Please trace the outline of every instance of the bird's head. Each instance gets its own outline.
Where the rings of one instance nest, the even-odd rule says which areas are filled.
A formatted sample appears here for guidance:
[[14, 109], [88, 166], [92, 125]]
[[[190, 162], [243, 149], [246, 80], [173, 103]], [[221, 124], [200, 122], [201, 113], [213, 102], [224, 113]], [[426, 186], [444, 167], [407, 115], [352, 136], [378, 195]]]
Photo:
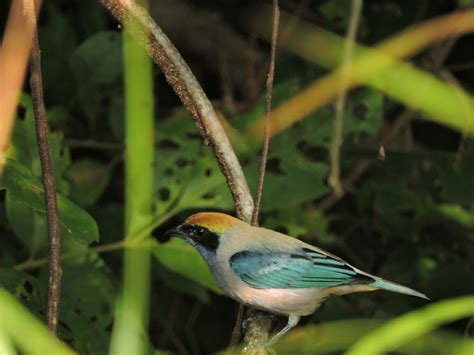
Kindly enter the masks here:
[[235, 224], [239, 220], [227, 214], [214, 212], [201, 212], [193, 215], [187, 218], [185, 222], [179, 226], [166, 233], [172, 237], [175, 236], [184, 239], [197, 248], [202, 253], [215, 252], [219, 245], [224, 233]]

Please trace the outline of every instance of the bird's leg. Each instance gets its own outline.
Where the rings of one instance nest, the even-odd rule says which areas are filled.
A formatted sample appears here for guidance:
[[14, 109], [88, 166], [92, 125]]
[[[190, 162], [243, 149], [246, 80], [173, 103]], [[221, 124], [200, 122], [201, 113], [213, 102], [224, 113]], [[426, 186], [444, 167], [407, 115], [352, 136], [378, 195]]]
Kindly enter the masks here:
[[286, 333], [290, 330], [297, 325], [300, 319], [300, 316], [294, 315], [289, 315], [287, 325], [282, 329], [268, 341], [265, 345], [268, 347], [272, 345], [276, 342]]

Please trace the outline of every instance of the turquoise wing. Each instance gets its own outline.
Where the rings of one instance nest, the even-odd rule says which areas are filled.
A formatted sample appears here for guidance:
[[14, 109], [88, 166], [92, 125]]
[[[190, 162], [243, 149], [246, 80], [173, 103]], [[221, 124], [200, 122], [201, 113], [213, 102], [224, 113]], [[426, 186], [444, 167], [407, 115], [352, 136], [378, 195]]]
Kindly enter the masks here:
[[276, 251], [242, 251], [235, 254], [230, 258], [230, 265], [235, 274], [246, 283], [252, 287], [261, 289], [270, 288], [320, 288], [351, 284], [366, 284], [374, 282], [374, 279], [366, 275], [359, 273], [342, 260], [320, 253], [308, 248], [303, 248], [291, 253]]

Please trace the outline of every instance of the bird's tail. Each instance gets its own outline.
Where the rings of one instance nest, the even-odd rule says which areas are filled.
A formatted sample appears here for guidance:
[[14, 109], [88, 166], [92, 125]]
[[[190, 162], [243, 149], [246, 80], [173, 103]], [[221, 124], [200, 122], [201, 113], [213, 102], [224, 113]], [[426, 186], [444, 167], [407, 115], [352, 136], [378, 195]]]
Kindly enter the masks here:
[[425, 299], [430, 300], [427, 296], [422, 293], [401, 285], [388, 281], [378, 278], [377, 278], [375, 282], [369, 285], [380, 289], [399, 293], [413, 296], [418, 297]]

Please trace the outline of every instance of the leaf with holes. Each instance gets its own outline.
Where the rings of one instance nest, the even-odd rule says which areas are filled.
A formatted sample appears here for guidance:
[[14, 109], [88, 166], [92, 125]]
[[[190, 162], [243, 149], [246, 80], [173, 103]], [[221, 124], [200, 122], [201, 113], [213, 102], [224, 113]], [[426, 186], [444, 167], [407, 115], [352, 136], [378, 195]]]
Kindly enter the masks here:
[[[323, 108], [272, 138], [270, 148], [262, 205], [262, 211], [267, 212], [290, 208], [321, 198], [330, 191], [326, 183], [327, 176], [329, 171], [328, 161], [328, 150], [332, 142], [334, 110], [330, 108]], [[349, 142], [361, 140], [364, 136], [372, 136], [376, 135], [382, 123], [383, 111], [383, 96], [372, 89], [359, 89], [349, 95], [344, 118], [345, 122], [344, 131], [346, 138]], [[244, 168], [251, 187], [256, 188], [260, 155], [253, 152], [248, 157], [249, 162]], [[276, 86], [275, 91], [278, 95], [278, 102], [292, 96], [297, 88], [295, 79]], [[252, 112], [241, 118], [247, 125], [258, 117], [253, 111], [260, 113], [263, 102], [260, 102]]]
[[155, 169], [157, 202], [156, 206], [157, 216], [172, 209], [175, 213], [188, 209], [199, 208], [206, 208], [229, 209], [233, 207], [230, 195], [222, 175], [210, 149], [202, 144], [202, 139], [188, 113], [178, 109], [173, 118], [159, 125], [156, 135], [157, 143], [156, 154], [157, 160]]
[[[63, 325], [63, 339], [70, 341], [78, 353], [106, 353], [109, 345], [110, 338], [113, 321], [115, 299], [118, 292], [112, 273], [100, 258], [94, 255], [79, 263], [65, 262], [63, 268], [61, 307], [60, 319]], [[47, 279], [47, 270], [43, 269], [42, 279]]]
[[44, 310], [46, 307], [46, 292], [42, 289], [42, 285], [37, 278], [30, 275], [24, 272], [13, 270], [15, 269], [0, 268], [0, 287], [4, 288], [17, 298], [35, 314], [39, 317], [44, 316]]

